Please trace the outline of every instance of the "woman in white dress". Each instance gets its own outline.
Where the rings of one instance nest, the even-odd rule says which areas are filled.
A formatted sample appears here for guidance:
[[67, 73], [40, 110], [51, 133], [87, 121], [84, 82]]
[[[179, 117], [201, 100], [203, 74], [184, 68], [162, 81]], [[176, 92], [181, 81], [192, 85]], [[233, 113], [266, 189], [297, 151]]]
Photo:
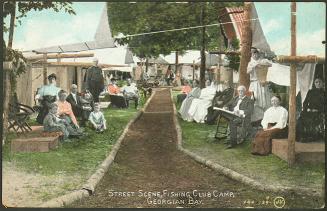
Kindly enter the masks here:
[[212, 105], [213, 98], [215, 97], [217, 89], [217, 88], [218, 87], [213, 84], [210, 85], [210, 81], [208, 80], [206, 83], [206, 88], [205, 88], [201, 90], [201, 94], [199, 98], [193, 100], [189, 110], [188, 113], [191, 118], [191, 120], [193, 120], [199, 123], [204, 123], [205, 118], [207, 114], [208, 108], [209, 107]]
[[254, 106], [254, 111], [251, 120], [253, 121], [252, 122], [260, 120], [263, 118], [264, 111], [270, 107], [270, 100], [272, 96], [271, 92], [269, 90], [268, 86], [265, 84], [261, 84], [258, 79], [257, 72], [258, 71], [264, 66], [268, 66], [270, 65], [267, 59], [260, 59], [260, 55], [258, 50], [256, 49], [252, 49], [252, 56], [247, 68], [247, 72], [250, 76], [250, 82], [249, 91], [253, 93], [254, 101], [255, 99]]

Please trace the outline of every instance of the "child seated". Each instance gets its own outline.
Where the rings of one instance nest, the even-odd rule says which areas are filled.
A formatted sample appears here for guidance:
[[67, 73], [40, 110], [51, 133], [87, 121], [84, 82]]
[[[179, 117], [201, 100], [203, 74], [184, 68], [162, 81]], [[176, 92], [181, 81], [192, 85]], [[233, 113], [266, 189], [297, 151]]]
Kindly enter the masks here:
[[49, 112], [44, 119], [43, 124], [45, 133], [46, 132], [62, 132], [63, 134], [63, 139], [65, 140], [71, 136], [75, 136], [76, 137], [84, 135], [78, 130], [74, 128], [68, 123], [66, 119], [60, 119], [57, 115], [58, 109], [58, 105], [54, 103], [52, 103], [51, 105], [50, 103], [50, 108]]
[[99, 103], [95, 103], [94, 106], [94, 111], [90, 113], [89, 120], [94, 128], [95, 128], [97, 132], [104, 132], [102, 131], [106, 130], [106, 120], [103, 114], [100, 110], [100, 105]]

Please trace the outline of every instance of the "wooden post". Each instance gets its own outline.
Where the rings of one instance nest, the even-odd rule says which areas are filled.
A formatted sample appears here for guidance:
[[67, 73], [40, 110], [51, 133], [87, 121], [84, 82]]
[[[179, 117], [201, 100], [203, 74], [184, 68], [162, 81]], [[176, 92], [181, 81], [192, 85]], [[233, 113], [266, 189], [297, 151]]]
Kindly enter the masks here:
[[[4, 88], [3, 111], [3, 115], [2, 134], [2, 144], [4, 144], [6, 139], [8, 125], [9, 105], [11, 97], [12, 90], [11, 83], [11, 71], [14, 69], [9, 69], [11, 70], [4, 70], [3, 74], [4, 78]], [[13, 5], [13, 9], [10, 13], [10, 26], [9, 31], [8, 44], [7, 49], [12, 49], [13, 38], [16, 15], [16, 1], [13, 1], [14, 7]]]
[[46, 85], [47, 83], [47, 53], [44, 53], [43, 56], [43, 84]]
[[201, 37], [202, 35], [201, 52], [200, 50], [201, 55], [201, 59], [200, 74], [200, 88], [205, 88], [205, 75], [206, 67], [205, 48], [205, 44], [206, 42], [205, 37], [206, 29], [203, 25], [205, 24], [204, 18], [205, 20], [205, 7], [206, 2], [202, 2], [201, 7], [201, 14], [200, 23], [203, 27], [202, 28]]
[[252, 40], [251, 21], [250, 23], [251, 15], [251, 2], [244, 2], [244, 22], [242, 30], [242, 40], [241, 53], [241, 57], [239, 71], [239, 84], [245, 86], [248, 90], [250, 83], [250, 78], [248, 73], [247, 75], [247, 67], [249, 62], [251, 58], [251, 50]]
[[[290, 74], [290, 83], [289, 104], [289, 122], [288, 143], [288, 163], [289, 167], [293, 166], [295, 162], [295, 150], [296, 128], [296, 80], [297, 76], [296, 71], [296, 63], [291, 63]], [[291, 56], [296, 56], [296, 2], [291, 2]]]
[[193, 80], [191, 81], [194, 81], [195, 77], [195, 60], [193, 60]]

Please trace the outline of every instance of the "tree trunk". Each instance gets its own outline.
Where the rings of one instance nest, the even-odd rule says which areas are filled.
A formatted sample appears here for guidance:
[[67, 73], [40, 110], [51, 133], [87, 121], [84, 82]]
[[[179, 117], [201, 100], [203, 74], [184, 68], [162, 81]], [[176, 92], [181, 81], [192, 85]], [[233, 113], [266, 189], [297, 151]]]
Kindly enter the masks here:
[[241, 57], [239, 71], [239, 85], [244, 85], [248, 90], [250, 83], [250, 78], [248, 73], [247, 75], [247, 66], [251, 58], [251, 53], [252, 37], [251, 24], [249, 20], [250, 18], [251, 20], [251, 2], [245, 2], [244, 5], [244, 19], [245, 19], [242, 30], [242, 38]]
[[[4, 112], [3, 115], [3, 133], [2, 140], [3, 138], [3, 143], [4, 145], [4, 140], [6, 140], [6, 135], [8, 131], [7, 130], [8, 124], [9, 104], [11, 96], [11, 92], [10, 73], [11, 70], [7, 70], [5, 71], [4, 72], [4, 80], [5, 78], [4, 85], [4, 92], [3, 111]], [[7, 48], [10, 49], [12, 49], [13, 38], [15, 23], [16, 3], [17, 2], [12, 3], [14, 4], [13, 10], [11, 12], [10, 24], [9, 33], [8, 44]]]
[[146, 59], [146, 67], [145, 72], [148, 73], [149, 64], [149, 60], [147, 56]]
[[[206, 61], [205, 54], [205, 42], [206, 44], [205, 36], [206, 28], [204, 27], [202, 27], [202, 31], [201, 36], [202, 34], [201, 54], [201, 58], [200, 75], [200, 88], [205, 88], [205, 72], [206, 68], [205, 65]], [[202, 3], [201, 14], [200, 24], [203, 26], [206, 23], [204, 22], [205, 16], [205, 3], [206, 2]]]
[[175, 77], [177, 86], [179, 86], [181, 83], [181, 76], [180, 78], [181, 73], [182, 72], [180, 72], [178, 67], [179, 63], [178, 57], [179, 53], [177, 50], [175, 53]]
[[47, 53], [44, 53], [43, 56], [43, 84], [46, 85], [47, 83]]
[[[292, 63], [291, 65], [290, 74], [290, 83], [289, 104], [289, 121], [288, 142], [288, 163], [289, 167], [293, 166], [295, 162], [295, 150], [296, 128], [296, 77], [297, 79], [296, 70], [296, 63]], [[291, 56], [296, 56], [296, 2], [292, 2], [291, 5]]]

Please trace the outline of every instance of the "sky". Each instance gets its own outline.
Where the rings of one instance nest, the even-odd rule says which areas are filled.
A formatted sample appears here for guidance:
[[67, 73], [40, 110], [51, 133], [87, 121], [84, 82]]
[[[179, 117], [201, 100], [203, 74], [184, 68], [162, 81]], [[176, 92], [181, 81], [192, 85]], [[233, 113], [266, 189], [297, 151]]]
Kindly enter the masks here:
[[[22, 19], [22, 24], [15, 28], [13, 48], [23, 50], [27, 50], [56, 45], [61, 44], [69, 44], [79, 42], [92, 41], [105, 3], [103, 2], [74, 2], [73, 5], [76, 15], [70, 15], [63, 12], [57, 13], [51, 10], [46, 10], [39, 12], [30, 12], [26, 18]], [[297, 2], [297, 55], [314, 55], [325, 56], [325, 47], [321, 42], [325, 40], [326, 18], [326, 5], [322, 2]], [[286, 55], [290, 54], [290, 2], [256, 2], [255, 5], [265, 36], [272, 50], [278, 55]], [[8, 36], [6, 33], [5, 37], [6, 41]]]

